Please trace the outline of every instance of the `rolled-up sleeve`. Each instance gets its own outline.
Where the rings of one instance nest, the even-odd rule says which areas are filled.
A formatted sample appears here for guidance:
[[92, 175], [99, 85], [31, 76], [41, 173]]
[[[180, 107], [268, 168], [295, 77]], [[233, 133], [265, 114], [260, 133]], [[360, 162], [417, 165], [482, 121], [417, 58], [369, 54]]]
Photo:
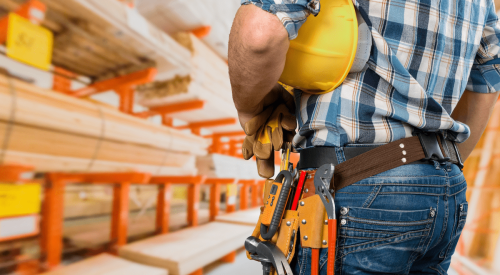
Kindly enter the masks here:
[[488, 10], [486, 24], [483, 31], [481, 41], [468, 80], [466, 89], [474, 92], [483, 93], [494, 93], [500, 91], [500, 22], [495, 12], [495, 7], [492, 2]]
[[241, 4], [244, 5], [252, 4], [264, 10], [274, 14], [278, 17], [286, 29], [290, 40], [294, 39], [298, 36], [298, 31], [309, 15], [317, 15], [320, 10], [320, 0], [241, 0]]

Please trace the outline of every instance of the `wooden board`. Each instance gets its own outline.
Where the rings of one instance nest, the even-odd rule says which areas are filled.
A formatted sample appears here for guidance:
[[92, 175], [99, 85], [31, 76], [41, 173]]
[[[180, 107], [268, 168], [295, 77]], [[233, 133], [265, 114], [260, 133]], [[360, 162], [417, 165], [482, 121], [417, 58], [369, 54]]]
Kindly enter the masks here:
[[260, 208], [254, 208], [252, 209], [239, 211], [228, 214], [226, 214], [220, 215], [216, 217], [216, 221], [221, 222], [232, 223], [246, 225], [255, 226], [259, 218], [260, 214], [261, 213]]
[[204, 225], [154, 237], [127, 245], [119, 249], [119, 255], [126, 259], [153, 266], [161, 267], [169, 270], [170, 274], [179, 275], [186, 275], [219, 259], [233, 251], [242, 247], [246, 238], [252, 234], [253, 226], [240, 225], [227, 223], [213, 222]]
[[[115, 0], [42, 0], [47, 6], [46, 16], [41, 25], [52, 31], [55, 37], [54, 45], [53, 64], [78, 74], [90, 77], [96, 80], [110, 78], [118, 75], [122, 75], [150, 67], [156, 67], [163, 72], [164, 80], [177, 74], [184, 75], [188, 73], [190, 69], [188, 62], [189, 52], [178, 44], [170, 37], [141, 16], [138, 12]], [[7, 11], [15, 11], [25, 0], [0, 0], [0, 6]]]
[[199, 174], [207, 175], [208, 177], [217, 178], [226, 178], [249, 179], [262, 179], [258, 174], [258, 173], [255, 161], [251, 160], [246, 160], [239, 158], [218, 154], [209, 154], [209, 155], [197, 157], [196, 163]]
[[128, 261], [109, 254], [104, 253], [99, 255], [65, 266], [51, 272], [43, 273], [43, 275], [90, 275], [88, 274], [97, 275], [135, 275], [139, 274], [144, 275], [168, 275], [168, 272], [164, 269], [152, 267]]

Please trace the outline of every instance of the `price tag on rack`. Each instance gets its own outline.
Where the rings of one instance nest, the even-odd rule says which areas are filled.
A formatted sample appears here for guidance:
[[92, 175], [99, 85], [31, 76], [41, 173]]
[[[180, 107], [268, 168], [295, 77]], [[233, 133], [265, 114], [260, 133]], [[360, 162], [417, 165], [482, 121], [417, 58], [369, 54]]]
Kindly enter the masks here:
[[7, 47], [7, 55], [12, 58], [33, 66], [40, 68], [44, 70], [48, 70], [50, 66], [51, 62], [53, 46], [53, 35], [50, 31], [43, 27], [35, 25], [28, 20], [14, 13], [10, 13], [8, 20]]

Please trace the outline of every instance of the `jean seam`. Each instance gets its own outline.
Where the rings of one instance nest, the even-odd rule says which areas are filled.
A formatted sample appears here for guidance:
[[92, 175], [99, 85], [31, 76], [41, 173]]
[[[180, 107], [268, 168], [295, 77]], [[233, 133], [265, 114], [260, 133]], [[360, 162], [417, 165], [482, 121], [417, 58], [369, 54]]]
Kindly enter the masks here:
[[436, 271], [441, 275], [446, 275], [442, 273], [440, 273], [442, 272], [438, 269], [431, 266], [429, 266], [429, 268]]
[[[363, 243], [361, 244], [346, 246], [344, 246], [344, 250], [346, 248], [353, 248], [372, 243], [383, 242], [391, 239], [403, 237], [407, 235], [410, 235], [414, 233], [418, 233], [419, 232], [409, 231], [411, 232], [407, 232], [397, 235], [398, 236], [393, 236], [386, 238], [381, 239]], [[407, 238], [396, 242], [391, 242], [391, 244], [393, 243], [397, 243], [419, 237], [425, 237], [429, 235], [424, 233], [422, 234], [410, 237]], [[377, 245], [373, 247], [376, 247], [380, 245]]]
[[433, 219], [429, 219], [416, 221], [408, 222], [397, 222], [383, 221], [367, 219], [357, 218], [350, 216], [346, 216], [344, 217], [348, 219], [346, 220], [352, 221], [356, 223], [377, 225], [386, 226], [411, 226], [422, 225], [426, 224], [431, 223]]
[[381, 189], [381, 186], [374, 186], [374, 187], [371, 194], [368, 196], [364, 203], [363, 202], [362, 208], [369, 208], [376, 198]]
[[[423, 254], [424, 248], [424, 244], [426, 243], [426, 238], [427, 238], [429, 243], [432, 238], [432, 235], [430, 234], [429, 233], [426, 237], [421, 239], [418, 246], [417, 250], [413, 252], [409, 259], [406, 271], [406, 274], [408, 274], [419, 253], [422, 254]], [[429, 225], [428, 226], [427, 224], [426, 228], [429, 232], [431, 229]], [[436, 216], [433, 219], [433, 224], [435, 224]]]
[[381, 244], [371, 247], [355, 250], [344, 254], [344, 255], [341, 256], [344, 257], [352, 253], [368, 250], [381, 246], [389, 244], [394, 244], [410, 240], [416, 238], [420, 237], [421, 238], [426, 236], [424, 235], [420, 235], [422, 236], [418, 236], [412, 237], [402, 240], [395, 242]]
[[[444, 236], [447, 230], [448, 225], [449, 213], [450, 209], [448, 195], [445, 195], [444, 197], [445, 213], [445, 217], [443, 225], [442, 237], [440, 238], [441, 240]], [[451, 244], [447, 243], [449, 244], [444, 249], [439, 252], [438, 257], [442, 259], [446, 259], [446, 254], [448, 247]], [[452, 232], [451, 231], [452, 236], [455, 229], [456, 219], [456, 215], [455, 215], [453, 223]], [[456, 211], [456, 200], [454, 200], [455, 202], [455, 213]], [[448, 184], [449, 180], [447, 177], [446, 181]], [[446, 176], [447, 175], [449, 173], [445, 172]], [[448, 193], [448, 189], [447, 192], [445, 193]]]
[[[370, 237], [356, 237], [345, 235], [340, 235], [341, 237], [345, 237], [353, 239], [370, 239], [374, 241], [387, 239], [389, 238], [393, 238], [399, 236], [403, 235], [401, 234], [405, 234], [409, 233], [409, 232], [405, 232], [405, 233], [394, 234], [394, 236], [387, 237], [383, 238], [379, 238], [375, 239]], [[417, 230], [409, 231], [413, 233], [415, 233], [422, 232], [431, 230], [428, 228], [424, 229]], [[366, 231], [364, 232], [371, 233], [367, 231]]]

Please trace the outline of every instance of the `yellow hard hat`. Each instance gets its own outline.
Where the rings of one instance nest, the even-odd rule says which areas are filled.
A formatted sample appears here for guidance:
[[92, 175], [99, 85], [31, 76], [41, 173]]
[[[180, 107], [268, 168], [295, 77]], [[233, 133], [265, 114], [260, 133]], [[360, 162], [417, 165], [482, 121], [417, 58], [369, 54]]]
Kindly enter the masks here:
[[279, 81], [283, 84], [300, 89], [306, 92], [317, 94], [326, 93], [332, 91], [343, 82], [350, 70], [355, 58], [358, 40], [358, 25], [355, 8], [351, 0], [321, 0], [321, 10], [317, 17], [310, 16], [302, 26], [296, 39], [291, 41], [287, 55], [284, 69]]

